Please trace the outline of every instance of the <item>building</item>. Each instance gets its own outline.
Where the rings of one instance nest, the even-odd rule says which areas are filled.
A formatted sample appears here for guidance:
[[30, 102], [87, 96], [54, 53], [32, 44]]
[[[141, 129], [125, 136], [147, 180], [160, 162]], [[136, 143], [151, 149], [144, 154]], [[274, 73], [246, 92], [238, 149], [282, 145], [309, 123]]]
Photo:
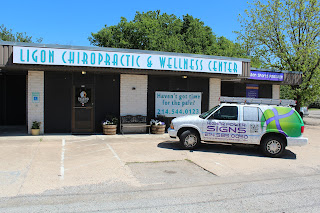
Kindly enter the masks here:
[[250, 68], [250, 60], [246, 59], [190, 54], [108, 48], [53, 45], [5, 42], [1, 41], [0, 46], [0, 126], [23, 125], [29, 132], [33, 121], [41, 121], [41, 133], [97, 133], [102, 132], [101, 123], [107, 115], [144, 115], [149, 120], [160, 114], [170, 118], [183, 115], [201, 113], [218, 104], [220, 96], [279, 98], [280, 84], [300, 84], [302, 72], [275, 71]]

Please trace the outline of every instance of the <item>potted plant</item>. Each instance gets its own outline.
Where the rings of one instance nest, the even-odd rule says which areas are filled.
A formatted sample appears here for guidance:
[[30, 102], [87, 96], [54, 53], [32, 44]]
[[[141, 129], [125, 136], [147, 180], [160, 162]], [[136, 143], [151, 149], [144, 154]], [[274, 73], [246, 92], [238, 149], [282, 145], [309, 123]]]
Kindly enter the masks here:
[[102, 123], [103, 130], [103, 134], [108, 135], [115, 135], [117, 131], [118, 118], [117, 118], [113, 116], [106, 116], [106, 118]]
[[31, 129], [31, 134], [34, 135], [39, 135], [40, 133], [40, 126], [41, 122], [35, 121], [33, 121]]
[[166, 128], [165, 122], [161, 121], [160, 120], [159, 116], [158, 119], [151, 119], [150, 123], [151, 127], [151, 132], [154, 134], [164, 134], [165, 132], [165, 126]]

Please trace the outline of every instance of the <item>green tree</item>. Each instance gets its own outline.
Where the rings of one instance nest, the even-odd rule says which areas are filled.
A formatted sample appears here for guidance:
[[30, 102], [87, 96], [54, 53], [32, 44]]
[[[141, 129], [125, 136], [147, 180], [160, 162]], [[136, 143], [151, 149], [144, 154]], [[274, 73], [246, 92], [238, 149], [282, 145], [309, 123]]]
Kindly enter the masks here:
[[224, 37], [218, 37], [213, 33], [211, 28], [207, 26], [200, 20], [189, 15], [184, 15], [181, 19], [172, 14], [170, 15], [165, 13], [161, 14], [160, 11], [151, 11], [144, 13], [137, 12], [133, 20], [128, 22], [123, 16], [117, 25], [109, 26], [105, 25], [101, 30], [96, 33], [92, 33], [89, 38], [90, 43], [96, 46], [105, 47], [135, 49], [161, 51], [185, 53], [189, 53], [235, 57], [247, 57], [246, 51], [243, 50], [240, 45], [229, 40]]
[[[24, 32], [25, 33], [17, 32], [14, 34], [12, 31], [12, 29], [7, 29], [4, 25], [0, 25], [0, 40], [5, 41], [22, 42], [33, 43], [32, 36], [29, 36]], [[42, 42], [42, 38], [39, 38], [35, 40], [37, 43], [41, 43]]]
[[282, 94], [286, 97], [294, 97], [297, 102], [296, 110], [303, 104], [306, 104], [314, 100], [320, 93], [319, 89], [320, 83], [319, 79], [320, 51], [319, 47], [320, 23], [320, 5], [318, 0], [277, 0], [263, 1], [255, 0], [249, 5], [249, 9], [245, 11], [245, 17], [240, 17], [241, 27], [241, 31], [237, 33], [242, 44], [251, 55], [255, 57], [259, 57], [265, 67], [291, 71], [303, 71], [301, 84], [282, 88]]
[[281, 85], [280, 88], [280, 98], [283, 99], [294, 99], [295, 97], [294, 90], [292, 90], [290, 85]]

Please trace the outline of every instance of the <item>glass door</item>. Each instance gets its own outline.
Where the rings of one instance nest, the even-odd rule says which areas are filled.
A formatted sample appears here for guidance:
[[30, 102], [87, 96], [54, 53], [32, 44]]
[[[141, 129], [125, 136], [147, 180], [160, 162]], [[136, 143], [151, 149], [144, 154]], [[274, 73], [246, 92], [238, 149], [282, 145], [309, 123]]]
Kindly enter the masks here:
[[72, 132], [75, 133], [93, 133], [94, 131], [94, 89], [93, 85], [74, 85], [73, 88], [73, 96], [72, 123]]

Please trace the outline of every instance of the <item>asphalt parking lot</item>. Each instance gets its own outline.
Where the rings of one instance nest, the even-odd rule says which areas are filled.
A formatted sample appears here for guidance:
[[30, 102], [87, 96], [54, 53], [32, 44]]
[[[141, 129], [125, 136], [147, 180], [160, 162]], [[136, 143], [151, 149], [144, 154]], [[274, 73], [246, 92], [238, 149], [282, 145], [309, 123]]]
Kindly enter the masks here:
[[167, 134], [161, 135], [121, 135], [109, 136], [103, 135], [81, 136], [74, 136], [70, 135], [5, 137], [0, 137], [0, 197], [18, 196], [30, 194], [40, 194], [52, 190], [58, 190], [72, 187], [105, 183], [110, 184], [123, 184], [132, 187], [141, 187], [153, 185], [176, 185], [189, 183], [217, 181], [221, 179], [252, 179], [262, 177], [278, 177], [319, 174], [320, 168], [320, 125], [306, 125], [304, 136], [309, 138], [309, 145], [302, 147], [288, 147], [282, 158], [272, 158], [264, 157], [256, 147], [213, 144], [206, 144], [194, 151], [181, 150], [177, 140], [171, 139]]

